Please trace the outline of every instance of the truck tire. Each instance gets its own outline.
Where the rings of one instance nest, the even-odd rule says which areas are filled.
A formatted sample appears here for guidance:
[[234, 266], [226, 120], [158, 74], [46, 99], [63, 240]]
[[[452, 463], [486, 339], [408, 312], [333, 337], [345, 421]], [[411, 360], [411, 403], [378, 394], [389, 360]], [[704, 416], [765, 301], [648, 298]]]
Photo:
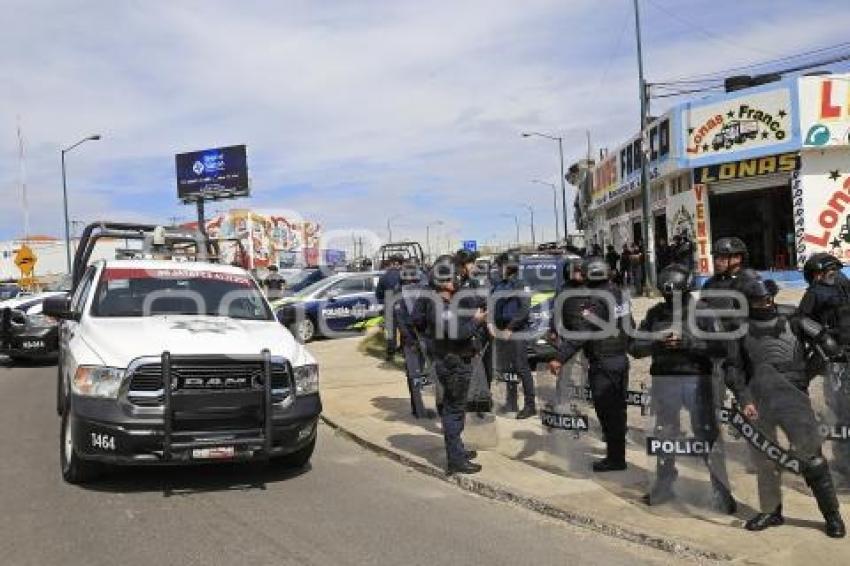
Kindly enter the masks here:
[[62, 476], [65, 481], [72, 484], [84, 484], [98, 477], [102, 472], [103, 468], [101, 464], [80, 459], [74, 450], [72, 424], [70, 417], [70, 401], [66, 396], [61, 416], [60, 433], [60, 464]]
[[289, 329], [297, 340], [302, 343], [307, 343], [313, 340], [316, 335], [316, 327], [315, 323], [311, 317], [307, 316], [302, 319], [302, 320], [295, 323]]
[[295, 452], [287, 455], [278, 457], [272, 460], [272, 465], [276, 467], [280, 467], [292, 469], [302, 469], [309, 463], [316, 445], [316, 436], [307, 445]]
[[63, 369], [60, 363], [57, 368], [57, 375], [56, 398], [56, 409], [57, 415], [61, 416], [63, 412], [63, 408], [65, 403], [65, 397], [63, 383]]

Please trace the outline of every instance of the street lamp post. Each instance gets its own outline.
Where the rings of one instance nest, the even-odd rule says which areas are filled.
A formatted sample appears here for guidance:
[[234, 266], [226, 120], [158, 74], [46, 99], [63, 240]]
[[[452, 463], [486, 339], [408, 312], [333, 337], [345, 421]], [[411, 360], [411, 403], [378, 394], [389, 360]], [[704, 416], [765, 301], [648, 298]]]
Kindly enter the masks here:
[[533, 208], [529, 205], [522, 205], [530, 212], [530, 224], [531, 232], [532, 246], [536, 247], [536, 240], [534, 222], [534, 212]]
[[388, 243], [392, 243], [393, 242], [392, 235], [392, 227], [391, 222], [395, 219], [399, 218], [403, 215], [399, 214], [387, 218], [388, 242]]
[[558, 143], [560, 163], [560, 179], [562, 198], [563, 228], [565, 243], [568, 236], [568, 214], [566, 194], [566, 189], [564, 169], [563, 142], [563, 138], [559, 136], [554, 136], [538, 132], [525, 132], [521, 134], [524, 137], [538, 136], [552, 140]]
[[519, 219], [518, 215], [510, 213], [502, 213], [501, 216], [510, 218], [514, 218], [515, 222], [516, 232], [516, 238], [517, 246], [520, 247], [520, 228]]
[[433, 226], [442, 225], [445, 223], [441, 220], [437, 220], [426, 225], [426, 249], [428, 260], [431, 261], [432, 257], [430, 245], [430, 227]]
[[553, 190], [553, 210], [554, 214], [555, 238], [556, 244], [560, 239], [557, 204], [557, 188], [556, 184], [543, 181], [539, 180], [533, 180], [530, 182], [550, 186]]
[[66, 148], [61, 150], [61, 165], [62, 173], [63, 195], [64, 223], [66, 255], [66, 262], [68, 273], [71, 274], [71, 262], [70, 227], [68, 207], [67, 188], [65, 154], [87, 141], [96, 141], [101, 139], [100, 135], [97, 134], [89, 136]]

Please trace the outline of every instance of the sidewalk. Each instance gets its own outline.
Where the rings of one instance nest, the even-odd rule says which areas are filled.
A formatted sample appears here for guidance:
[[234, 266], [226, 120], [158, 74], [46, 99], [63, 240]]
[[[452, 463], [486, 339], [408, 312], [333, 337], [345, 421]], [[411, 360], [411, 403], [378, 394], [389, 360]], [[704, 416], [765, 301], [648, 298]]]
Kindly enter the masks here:
[[[526, 506], [539, 512], [618, 537], [655, 546], [682, 555], [730, 561], [743, 564], [847, 564], [849, 548], [847, 540], [829, 540], [821, 530], [822, 519], [809, 492], [784, 491], [786, 526], [753, 534], [743, 529], [744, 520], [753, 514], [752, 509], [742, 504], [736, 516], [724, 516], [706, 511], [699, 516], [689, 511], [651, 509], [640, 501], [648, 483], [645, 449], [641, 442], [631, 442], [627, 454], [630, 466], [628, 471], [594, 476], [587, 469], [589, 458], [579, 468], [559, 465], [539, 440], [545, 434], [538, 418], [523, 421], [497, 416], [498, 446], [484, 438], [477, 439], [482, 473], [448, 478], [462, 487], [485, 496]], [[337, 340], [319, 341], [308, 346], [320, 362], [324, 418], [329, 424], [369, 448], [436, 477], [444, 478], [445, 454], [438, 420], [414, 420], [410, 415], [409, 398], [400, 364], [390, 364], [364, 353], [364, 337]], [[646, 363], [635, 363], [632, 369], [632, 384], [646, 378]], [[649, 300], [637, 299], [634, 306], [638, 321], [649, 306]], [[470, 426], [467, 445], [475, 445], [476, 426]], [[629, 408], [630, 423], [635, 423], [639, 408]], [[603, 444], [597, 440], [590, 450], [600, 455]], [[850, 505], [843, 505], [845, 518], [850, 518]]]

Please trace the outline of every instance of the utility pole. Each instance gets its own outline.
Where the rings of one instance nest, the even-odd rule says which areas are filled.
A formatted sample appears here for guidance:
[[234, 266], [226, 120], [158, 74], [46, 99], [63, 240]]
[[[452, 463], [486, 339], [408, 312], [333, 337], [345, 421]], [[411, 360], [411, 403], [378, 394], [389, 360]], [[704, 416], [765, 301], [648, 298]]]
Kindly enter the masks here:
[[648, 87], [644, 77], [639, 10], [638, 0], [633, 0], [635, 16], [635, 22], [639, 79], [639, 86], [641, 121], [641, 186], [643, 231], [646, 273], [648, 281], [646, 286], [647, 294], [651, 295], [656, 286], [656, 269], [654, 231], [654, 226], [652, 222], [650, 187], [648, 177], [648, 165], [647, 161], [648, 137], [645, 136], [648, 118]]

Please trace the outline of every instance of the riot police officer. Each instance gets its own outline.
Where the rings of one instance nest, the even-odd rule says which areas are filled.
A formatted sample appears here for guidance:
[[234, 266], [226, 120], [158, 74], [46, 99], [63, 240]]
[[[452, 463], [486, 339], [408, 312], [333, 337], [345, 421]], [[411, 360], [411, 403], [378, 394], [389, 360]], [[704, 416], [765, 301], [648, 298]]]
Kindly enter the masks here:
[[[495, 262], [500, 266], [501, 279], [494, 287], [493, 324], [489, 330], [493, 336], [500, 371], [516, 375], [522, 384], [524, 401], [523, 407], [516, 415], [516, 419], [525, 419], [536, 415], [535, 395], [533, 376], [529, 365], [527, 340], [515, 335], [528, 329], [530, 318], [530, 298], [524, 291], [523, 285], [519, 280], [519, 254], [507, 252], [500, 255]], [[507, 382], [507, 405], [505, 409], [510, 412], [518, 411], [517, 402], [518, 391], [516, 382]]]
[[390, 258], [388, 267], [379, 279], [375, 292], [378, 303], [384, 306], [384, 311], [385, 315], [384, 319], [386, 343], [386, 360], [391, 362], [395, 355], [397, 348], [396, 326], [395, 322], [393, 305], [397, 297], [401, 290], [401, 280], [400, 271], [403, 261], [401, 256], [395, 255]]
[[[773, 299], [777, 289], [773, 281], [750, 280], [741, 288], [749, 303], [748, 333], [735, 343], [737, 347], [731, 352], [728, 363], [729, 381], [745, 415], [767, 439], [777, 439], [776, 428], [781, 428], [796, 453], [800, 456], [803, 477], [810, 488], [825, 519], [825, 531], [829, 537], [840, 538], [846, 534], [828, 464], [821, 451], [822, 439], [808, 395], [809, 376], [806, 371], [805, 343], [816, 344], [824, 352], [835, 352], [838, 347], [821, 325], [809, 318], [780, 311]], [[757, 531], [783, 524], [781, 497], [780, 470], [772, 460], [753, 448], [754, 460], [757, 468], [760, 512], [746, 523], [747, 530]]]
[[[655, 416], [655, 435], [662, 439], [678, 439], [680, 431], [680, 412], [683, 407], [688, 411], [694, 437], [715, 447], [719, 436], [719, 428], [715, 415], [721, 403], [716, 397], [712, 376], [712, 357], [725, 355], [725, 345], [718, 341], [699, 339], [691, 330], [689, 314], [698, 305], [691, 294], [692, 274], [683, 264], [672, 264], [659, 272], [657, 286], [665, 300], [649, 310], [638, 330], [643, 333], [663, 334], [663, 338], [656, 336], [639, 337], [632, 340], [628, 351], [635, 358], [653, 356], [650, 368], [652, 409]], [[652, 506], [674, 499], [673, 485], [677, 477], [674, 455], [659, 454], [654, 484], [644, 500]], [[737, 509], [728, 487], [724, 458], [710, 458], [707, 453], [704, 458], [709, 469], [714, 504], [717, 509], [732, 515]], [[697, 323], [704, 319], [695, 318]]]
[[[808, 316], [825, 326], [840, 347], [840, 351], [831, 359], [824, 363], [813, 356], [813, 371], [824, 375], [824, 398], [828, 407], [842, 424], [850, 424], [850, 372], [848, 368], [850, 363], [850, 281], [841, 272], [841, 262], [833, 255], [826, 253], [816, 253], [804, 263], [804, 277], [809, 285], [799, 305], [799, 310], [802, 315]], [[850, 482], [850, 445], [846, 443], [834, 443], [832, 448], [833, 454], [833, 465], [842, 476], [844, 482]]]
[[[582, 287], [576, 290], [579, 294], [564, 300], [560, 322], [568, 333], [558, 337], [558, 355], [549, 364], [551, 372], [557, 374], [563, 365], [579, 350], [583, 350], [589, 363], [588, 376], [593, 402], [606, 442], [606, 457], [593, 463], [592, 467], [595, 472], [606, 472], [626, 469], [625, 442], [627, 419], [626, 406], [629, 366], [627, 355], [628, 339], [626, 329], [634, 327], [629, 300], [617, 286], [610, 282], [609, 267], [603, 257], [588, 257], [581, 264], [581, 279], [586, 282], [586, 289], [602, 292], [581, 296]], [[587, 318], [591, 315], [614, 325], [614, 331], [605, 336], [581, 337], [574, 333], [599, 333], [600, 327]]]
[[469, 309], [460, 308], [453, 299], [462, 285], [458, 270], [451, 256], [442, 256], [435, 261], [431, 271], [431, 286], [436, 292], [436, 297], [430, 296], [422, 299], [417, 303], [414, 321], [418, 328], [423, 329], [431, 341], [433, 352], [433, 362], [437, 377], [444, 390], [442, 413], [442, 425], [447, 456], [447, 474], [480, 472], [481, 466], [470, 461], [476, 456], [474, 452], [465, 450], [461, 437], [464, 427], [467, 396], [472, 373], [472, 361], [476, 354], [475, 335], [485, 323], [486, 315], [484, 309], [478, 309], [468, 315]]
[[703, 289], [720, 290], [737, 288], [748, 280], [759, 278], [757, 271], [747, 268], [748, 252], [747, 245], [738, 237], [723, 237], [713, 243], [712, 250], [714, 273], [703, 285]]
[[416, 304], [428, 290], [427, 286], [421, 284], [422, 275], [418, 265], [414, 262], [410, 261], [405, 263], [400, 273], [402, 286], [400, 299], [394, 303], [394, 314], [400, 333], [402, 350], [404, 355], [407, 383], [410, 395], [412, 415], [417, 418], [434, 418], [435, 414], [433, 410], [424, 407], [421, 390], [425, 378], [424, 374], [427, 364], [427, 348], [420, 337], [414, 322], [414, 316]]

